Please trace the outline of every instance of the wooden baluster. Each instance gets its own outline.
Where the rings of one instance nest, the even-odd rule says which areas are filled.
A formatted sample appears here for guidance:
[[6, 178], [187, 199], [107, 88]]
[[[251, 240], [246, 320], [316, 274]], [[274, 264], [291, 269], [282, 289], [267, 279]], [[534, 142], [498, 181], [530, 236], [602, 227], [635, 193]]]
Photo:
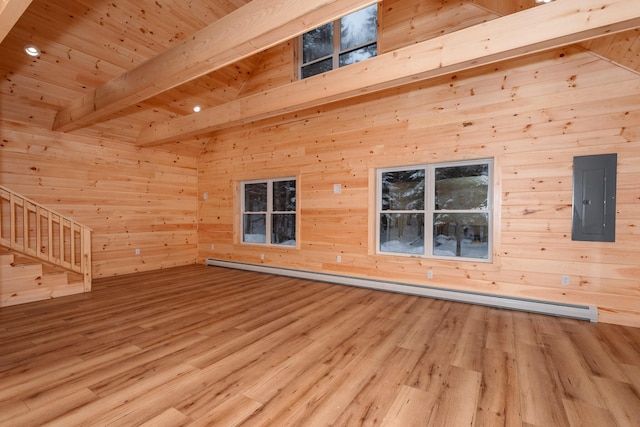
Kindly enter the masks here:
[[28, 253], [29, 245], [28, 243], [29, 239], [28, 216], [28, 202], [24, 199], [22, 200], [23, 216], [23, 222], [22, 227], [23, 231], [22, 250], [24, 253]]
[[84, 291], [87, 292], [91, 291], [92, 282], [91, 265], [91, 230], [84, 227], [81, 230], [82, 261], [82, 270], [84, 286]]
[[48, 261], [51, 262], [53, 261], [53, 249], [54, 245], [53, 240], [53, 214], [49, 211], [47, 212], [48, 230]]
[[41, 218], [41, 214], [42, 208], [35, 206], [35, 217], [36, 225], [35, 223], [36, 232], [35, 251], [38, 258], [43, 258], [43, 255], [41, 251], [42, 245], [42, 235]]
[[58, 259], [58, 265], [63, 265], [64, 261], [64, 225], [63, 218], [62, 216], [58, 216], [58, 225], [59, 229], [58, 234], [59, 254]]
[[17, 247], [17, 239], [16, 212], [15, 195], [11, 193], [10, 198], [10, 231], [11, 247]]

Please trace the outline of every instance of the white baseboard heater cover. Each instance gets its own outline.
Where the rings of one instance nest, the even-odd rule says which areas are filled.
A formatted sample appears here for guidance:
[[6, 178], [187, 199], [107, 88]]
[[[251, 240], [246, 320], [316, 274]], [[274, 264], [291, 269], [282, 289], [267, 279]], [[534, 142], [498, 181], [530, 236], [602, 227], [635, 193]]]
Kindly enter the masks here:
[[245, 270], [331, 283], [407, 294], [445, 300], [482, 305], [557, 316], [586, 320], [593, 322], [598, 322], [598, 314], [597, 307], [591, 306], [569, 304], [486, 294], [417, 285], [322, 273], [230, 261], [208, 258], [205, 263], [208, 266], [213, 266]]

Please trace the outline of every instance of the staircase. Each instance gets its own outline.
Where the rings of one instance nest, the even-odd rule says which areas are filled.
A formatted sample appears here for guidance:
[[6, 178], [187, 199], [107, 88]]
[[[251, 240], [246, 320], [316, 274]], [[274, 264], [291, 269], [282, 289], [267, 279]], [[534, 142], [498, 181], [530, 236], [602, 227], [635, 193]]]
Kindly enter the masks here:
[[0, 307], [13, 305], [91, 291], [91, 229], [63, 216], [0, 185]]

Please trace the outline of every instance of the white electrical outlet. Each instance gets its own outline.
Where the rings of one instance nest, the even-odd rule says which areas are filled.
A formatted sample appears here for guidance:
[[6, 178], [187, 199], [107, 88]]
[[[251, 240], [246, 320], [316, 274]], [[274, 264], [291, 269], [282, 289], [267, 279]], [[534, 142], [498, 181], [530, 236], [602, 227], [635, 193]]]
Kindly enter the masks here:
[[333, 193], [336, 194], [341, 194], [341, 184], [337, 183], [339, 184], [334, 184], [333, 189]]
[[568, 286], [570, 283], [570, 277], [567, 275], [563, 275], [561, 279], [561, 284], [564, 286]]
[[208, 192], [204, 192], [203, 195], [203, 199], [206, 200], [207, 200], [209, 195], [208, 196]]
[[213, 251], [214, 251], [214, 244], [211, 244], [210, 246], [210, 250]]
[[433, 279], [433, 272], [434, 271], [430, 270], [427, 273], [427, 278], [429, 279]]
[[336, 257], [336, 261], [337, 263], [341, 263], [341, 255], [337, 255]]
[[262, 252], [260, 255], [260, 260], [264, 260], [264, 255]]
[[139, 248], [136, 248], [135, 250], [135, 254], [138, 255], [140, 255], [141, 252]]

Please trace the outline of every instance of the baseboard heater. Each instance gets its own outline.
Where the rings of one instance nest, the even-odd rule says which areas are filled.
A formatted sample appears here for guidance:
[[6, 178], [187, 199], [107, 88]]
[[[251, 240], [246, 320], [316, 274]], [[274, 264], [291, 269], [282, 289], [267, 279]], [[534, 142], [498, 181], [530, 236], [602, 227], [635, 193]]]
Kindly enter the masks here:
[[598, 314], [597, 307], [593, 306], [576, 305], [510, 297], [424, 286], [339, 275], [244, 263], [208, 258], [205, 263], [209, 266], [224, 267], [271, 274], [351, 286], [401, 293], [438, 299], [489, 306], [494, 307], [586, 320], [593, 322], [598, 322]]

